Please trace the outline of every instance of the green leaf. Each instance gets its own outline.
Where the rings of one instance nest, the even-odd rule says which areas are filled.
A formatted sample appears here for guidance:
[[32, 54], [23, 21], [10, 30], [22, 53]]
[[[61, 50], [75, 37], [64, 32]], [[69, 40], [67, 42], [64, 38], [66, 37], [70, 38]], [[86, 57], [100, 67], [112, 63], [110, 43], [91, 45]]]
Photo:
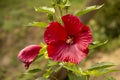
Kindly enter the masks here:
[[74, 64], [68, 65], [69, 64], [64, 64], [60, 63], [59, 65], [65, 68], [66, 69], [71, 71], [77, 74], [83, 74], [81, 68], [80, 68]]
[[58, 62], [52, 60], [48, 60], [48, 62], [47, 66], [50, 67], [54, 66], [58, 64]]
[[42, 70], [38, 68], [35, 69], [32, 69], [27, 71], [27, 73], [36, 73]]
[[33, 23], [30, 23], [26, 26], [33, 26], [37, 27], [46, 28], [47, 27], [47, 23], [43, 22], [31, 22]]
[[40, 8], [35, 8], [35, 11], [38, 12], [45, 12], [50, 14], [54, 14], [55, 13], [55, 9], [54, 8], [42, 7], [38, 7]]
[[104, 80], [116, 80], [114, 77], [110, 76], [105, 76], [106, 79]]
[[105, 69], [97, 69], [99, 70], [95, 70], [89, 71], [87, 72], [89, 76], [90, 75], [95, 76], [99, 76], [109, 73], [113, 72], [117, 72], [118, 70]]
[[56, 66], [58, 62], [56, 62], [52, 60], [48, 60], [48, 64], [47, 62], [46, 67], [47, 68], [45, 74], [42, 76], [45, 78], [49, 78], [49, 77], [53, 72], [57, 72], [59, 69], [59, 67], [56, 67]]
[[88, 77], [90, 76], [81, 75], [77, 75], [69, 71], [68, 74], [69, 80], [89, 80]]
[[93, 65], [89, 68], [87, 69], [90, 70], [95, 70], [107, 68], [108, 68], [116, 65], [110, 62], [100, 62], [102, 63], [97, 63]]
[[97, 41], [93, 42], [89, 45], [89, 49], [93, 49], [100, 46], [104, 45], [109, 41], [107, 40], [103, 42], [101, 42]]
[[57, 72], [61, 70], [62, 68], [62, 66], [60, 66], [56, 68], [57, 69], [53, 71], [56, 72]]
[[80, 16], [84, 14], [88, 13], [92, 11], [100, 9], [103, 5], [93, 5], [95, 6], [91, 6], [84, 9], [85, 10], [78, 11], [74, 14], [77, 16]]
[[48, 71], [42, 76], [45, 78], [49, 78], [50, 74], [54, 71], [50, 68], [46, 70]]
[[107, 69], [113, 66], [114, 66], [116, 65], [110, 62], [100, 62], [102, 63], [97, 63], [92, 66], [88, 69], [89, 70], [85, 72], [89, 75], [97, 76], [101, 76], [101, 75], [113, 72], [120, 71], [118, 70]]
[[59, 4], [58, 6], [62, 8], [70, 7], [71, 5], [70, 1], [68, 0], [66, 2], [62, 2], [65, 4]]
[[66, 2], [65, 7], [70, 7], [71, 5], [70, 0], [67, 0], [67, 4]]

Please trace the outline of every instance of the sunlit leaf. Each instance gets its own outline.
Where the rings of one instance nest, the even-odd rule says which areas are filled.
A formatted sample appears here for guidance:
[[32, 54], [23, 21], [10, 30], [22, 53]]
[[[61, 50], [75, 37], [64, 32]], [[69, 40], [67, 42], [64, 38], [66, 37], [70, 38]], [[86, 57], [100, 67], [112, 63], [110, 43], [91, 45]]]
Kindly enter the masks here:
[[50, 74], [54, 71], [50, 68], [48, 69], [47, 69], [46, 73], [42, 76], [45, 78], [49, 78]]
[[117, 72], [118, 70], [106, 69], [100, 69], [96, 70], [88, 71], [88, 74], [94, 76], [99, 76], [113, 72]]
[[59, 64], [66, 69], [71, 71], [77, 74], [83, 74], [81, 68], [80, 68], [74, 64], [70, 65], [63, 64]]
[[67, 4], [66, 2], [65, 7], [70, 7], [71, 5], [70, 1], [68, 0], [67, 0]]
[[68, 74], [69, 80], [88, 80], [88, 76], [84, 75], [77, 75], [69, 71]]
[[26, 26], [32, 26], [37, 27], [46, 28], [47, 27], [47, 23], [43, 22], [33, 22], [31, 23], [30, 23]]
[[36, 73], [42, 70], [38, 68], [35, 69], [32, 69], [27, 71], [27, 73]]
[[66, 8], [71, 6], [70, 0], [56, 0], [61, 2], [56, 3], [58, 4], [55, 5], [61, 8], [61, 9]]
[[85, 10], [78, 11], [74, 14], [77, 16], [80, 16], [84, 14], [88, 13], [92, 11], [100, 9], [103, 5], [93, 5], [95, 6], [91, 6], [84, 9]]
[[40, 12], [44, 12], [48, 13], [53, 14], [55, 13], [55, 9], [54, 8], [42, 7], [38, 7], [40, 8], [35, 8], [35, 11]]
[[103, 42], [96, 41], [92, 43], [89, 45], [89, 49], [93, 49], [97, 47], [101, 46], [107, 43], [109, 41], [107, 40]]
[[52, 60], [48, 60], [48, 62], [47, 66], [50, 67], [54, 66], [58, 64], [58, 62]]
[[89, 68], [87, 69], [90, 70], [95, 70], [107, 68], [108, 68], [116, 65], [110, 62], [100, 62], [102, 63], [97, 63], [93, 65]]
[[62, 8], [66, 9], [67, 8], [71, 6], [71, 4], [69, 3], [65, 3], [67, 4], [58, 4], [59, 7]]
[[119, 71], [120, 70], [107, 69], [113, 66], [114, 66], [116, 65], [110, 62], [100, 62], [102, 63], [97, 63], [91, 66], [86, 73], [88, 73], [88, 75], [96, 76], [100, 76], [108, 73], [115, 72]]
[[49, 59], [47, 64], [46, 65], [46, 69], [47, 67], [45, 74], [42, 76], [45, 78], [49, 78], [50, 76], [53, 72], [57, 72], [59, 69], [59, 67], [56, 67], [57, 63], [57, 62], [50, 60]]

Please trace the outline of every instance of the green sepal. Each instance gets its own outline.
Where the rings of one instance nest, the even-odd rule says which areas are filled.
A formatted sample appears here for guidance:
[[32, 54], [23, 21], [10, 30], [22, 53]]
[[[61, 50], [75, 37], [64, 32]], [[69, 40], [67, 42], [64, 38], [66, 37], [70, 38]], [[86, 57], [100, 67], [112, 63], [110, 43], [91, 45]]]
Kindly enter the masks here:
[[47, 45], [43, 43], [40, 44], [40, 45], [42, 48], [37, 56], [34, 61], [35, 61], [42, 57], [43, 56], [47, 59], [48, 59], [47, 50], [46, 51]]

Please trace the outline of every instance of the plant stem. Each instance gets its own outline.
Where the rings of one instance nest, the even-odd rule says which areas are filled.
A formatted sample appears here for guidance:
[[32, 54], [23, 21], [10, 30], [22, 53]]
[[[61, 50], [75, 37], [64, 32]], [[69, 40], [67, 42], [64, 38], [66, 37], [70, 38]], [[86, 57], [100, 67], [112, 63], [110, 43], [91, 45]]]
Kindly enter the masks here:
[[58, 6], [60, 13], [61, 17], [62, 15], [62, 9]]

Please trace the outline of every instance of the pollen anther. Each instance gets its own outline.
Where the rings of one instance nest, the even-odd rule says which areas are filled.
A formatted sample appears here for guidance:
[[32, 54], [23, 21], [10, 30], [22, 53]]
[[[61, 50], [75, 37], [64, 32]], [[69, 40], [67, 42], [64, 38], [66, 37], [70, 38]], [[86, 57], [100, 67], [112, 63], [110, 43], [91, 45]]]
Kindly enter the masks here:
[[74, 40], [73, 42], [73, 37], [68, 36], [67, 41], [66, 39], [66, 43], [70, 45], [73, 44]]

